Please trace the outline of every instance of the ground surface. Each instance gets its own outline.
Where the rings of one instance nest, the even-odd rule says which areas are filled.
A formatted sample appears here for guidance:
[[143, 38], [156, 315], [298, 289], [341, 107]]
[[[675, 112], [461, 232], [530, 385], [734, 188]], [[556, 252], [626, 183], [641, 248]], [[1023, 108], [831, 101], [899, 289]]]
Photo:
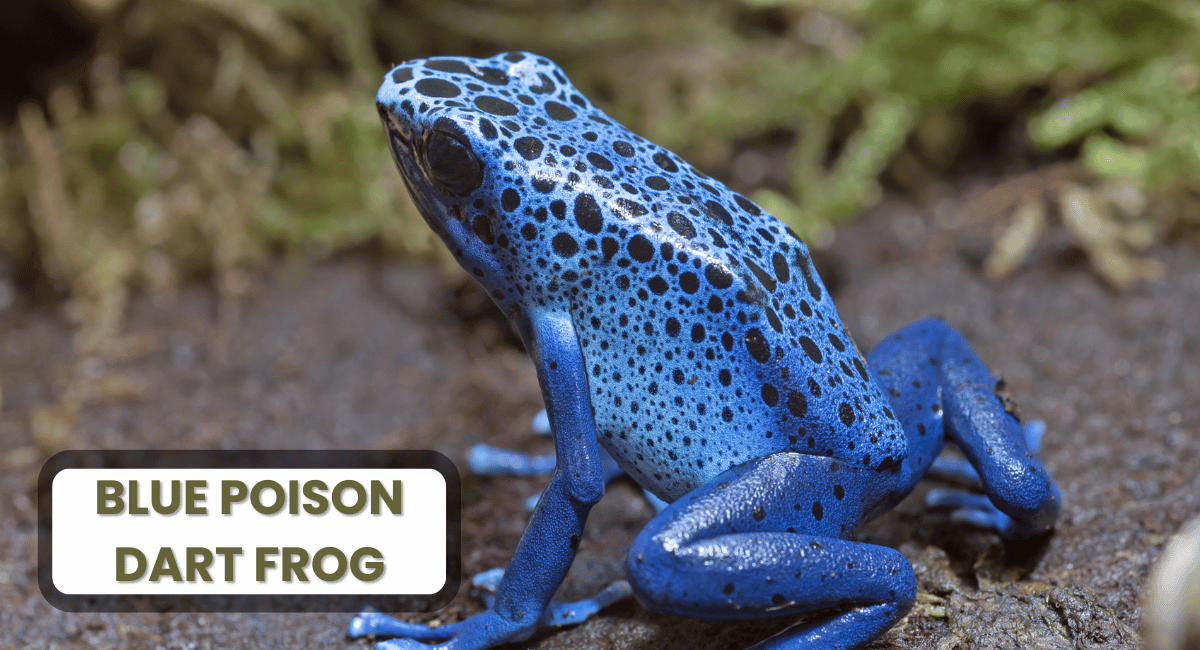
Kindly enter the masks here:
[[[1039, 553], [1003, 548], [993, 536], [956, 529], [942, 515], [924, 512], [918, 495], [860, 533], [862, 539], [899, 547], [915, 564], [921, 584], [920, 600], [909, 617], [871, 648], [1138, 648], [1139, 592], [1166, 539], [1200, 511], [1200, 293], [1200, 252], [1184, 243], [1154, 251], [1167, 268], [1163, 281], [1119, 294], [1106, 289], [1060, 234], [1051, 233], [1026, 267], [1004, 282], [985, 282], [977, 264], [991, 236], [987, 226], [952, 228], [960, 203], [925, 212], [892, 202], [843, 230], [821, 265], [845, 320], [864, 350], [909, 321], [937, 314], [961, 329], [1010, 386], [1026, 414], [1049, 423], [1043, 456], [1062, 487], [1066, 505], [1056, 533]], [[539, 451], [545, 443], [527, 435], [529, 418], [538, 410], [539, 392], [529, 364], [474, 291], [453, 291], [430, 272], [356, 255], [300, 271], [274, 271], [225, 337], [216, 328], [214, 297], [202, 286], [189, 287], [173, 304], [137, 299], [128, 330], [144, 340], [141, 357], [93, 369], [118, 371], [141, 382], [140, 397], [95, 401], [83, 409], [70, 446], [77, 448], [434, 448], [463, 465], [463, 450], [478, 441]], [[71, 367], [70, 330], [51, 308], [30, 308], [19, 301], [0, 314], [0, 624], [0, 648], [362, 648], [367, 643], [343, 638], [348, 615], [216, 614], [65, 614], [50, 607], [36, 590], [34, 479], [44, 457], [32, 453], [28, 413], [61, 392]], [[516, 648], [740, 649], [786, 626], [786, 622], [739, 624], [701, 622], [651, 614], [632, 603], [620, 603], [582, 627], [538, 636]], [[523, 499], [538, 489], [538, 479], [475, 479], [464, 472], [463, 549], [467, 574], [504, 564], [524, 525]], [[620, 482], [596, 508], [564, 595], [579, 597], [620, 576], [626, 544], [652, 514], [632, 485]], [[453, 621], [480, 608], [464, 591], [449, 608], [413, 619]]]

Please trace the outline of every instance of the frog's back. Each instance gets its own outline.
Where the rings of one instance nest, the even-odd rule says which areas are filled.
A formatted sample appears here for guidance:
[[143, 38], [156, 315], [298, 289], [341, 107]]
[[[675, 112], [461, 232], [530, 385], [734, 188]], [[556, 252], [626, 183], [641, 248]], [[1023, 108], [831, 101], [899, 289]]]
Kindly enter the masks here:
[[484, 179], [472, 193], [452, 199], [447, 211], [469, 225], [490, 264], [479, 264], [462, 245], [450, 245], [506, 312], [561, 309], [571, 312], [586, 362], [599, 439], [624, 469], [657, 495], [674, 499], [740, 462], [786, 449], [829, 456], [874, 469], [894, 466], [906, 449], [901, 429], [843, 326], [803, 244], [790, 229], [744, 197], [704, 175], [668, 151], [618, 125], [576, 91], [555, 64], [532, 54], [513, 53], [486, 59], [431, 59], [400, 69], [395, 88], [380, 90], [380, 101], [408, 102], [410, 112], [451, 115], [485, 166]]

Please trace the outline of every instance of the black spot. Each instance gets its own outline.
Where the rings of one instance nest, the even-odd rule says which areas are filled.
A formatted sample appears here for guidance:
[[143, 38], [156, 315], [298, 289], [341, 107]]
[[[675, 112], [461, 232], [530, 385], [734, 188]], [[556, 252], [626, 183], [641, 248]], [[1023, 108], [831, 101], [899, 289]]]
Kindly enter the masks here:
[[672, 159], [666, 154], [662, 152], [659, 152], [654, 154], [652, 158], [656, 165], [665, 171], [672, 173], [677, 172], [678, 168]]
[[693, 326], [691, 333], [691, 340], [695, 343], [699, 343], [703, 341], [706, 333], [704, 326], [698, 323]]
[[411, 80], [413, 76], [411, 68], [405, 67], [394, 69], [391, 76], [394, 83], [399, 84]]
[[707, 309], [713, 313], [719, 313], [722, 311], [724, 304], [719, 296], [713, 295], [710, 298], [707, 304]]
[[669, 289], [669, 285], [662, 277], [654, 276], [648, 282], [649, 288], [657, 295], [662, 295]]
[[472, 228], [477, 237], [485, 244], [492, 244], [494, 240], [494, 235], [492, 223], [486, 214], [479, 213], [473, 219], [472, 224]]
[[475, 98], [474, 102], [475, 106], [484, 111], [491, 114], [501, 116], [510, 116], [518, 113], [518, 108], [514, 105], [500, 98], [484, 95]]
[[761, 396], [763, 400], [767, 405], [772, 407], [776, 405], [778, 402], [779, 397], [777, 389], [772, 385], [768, 383], [764, 383], [761, 389]]
[[827, 336], [830, 342], [836, 350], [840, 352], [845, 350], [845, 345], [843, 341], [838, 337], [831, 333]]
[[613, 142], [612, 147], [613, 151], [624, 157], [630, 157], [634, 155], [634, 147], [629, 143], [624, 141], [618, 140]]
[[864, 365], [859, 357], [855, 357], [853, 361], [855, 365], [856, 369], [861, 377], [865, 380], [869, 380], [867, 371]]
[[777, 593], [772, 595], [772, 604], [776, 606], [783, 605], [786, 601], [786, 597], [779, 593]]
[[761, 363], [767, 362], [770, 357], [770, 347], [762, 333], [758, 328], [750, 328], [745, 334], [745, 345], [752, 358]]
[[723, 408], [721, 415], [722, 420], [728, 423], [733, 420], [733, 414], [731, 409], [727, 406]]
[[479, 123], [479, 131], [484, 138], [491, 140], [496, 138], [498, 134], [496, 129], [492, 122], [484, 118], [480, 118]]
[[755, 521], [761, 522], [766, 516], [765, 509], [761, 506], [755, 506], [752, 511], [752, 516]]
[[743, 256], [743, 260], [762, 285], [769, 292], [774, 292], [777, 285], [775, 279], [753, 261]]
[[767, 306], [764, 310], [769, 323], [777, 333], [783, 333], [783, 327], [781, 322], [774, 310]]
[[803, 394], [797, 391], [790, 391], [786, 401], [787, 408], [792, 415], [798, 418], [802, 418], [806, 415], [807, 409], [807, 401]]
[[555, 188], [556, 184], [555, 180], [547, 176], [535, 176], [531, 183], [532, 187], [539, 192], [544, 193], [549, 193]]
[[724, 386], [728, 386], [731, 381], [731, 373], [727, 369], [723, 369], [719, 371], [718, 376], [719, 382]]
[[838, 410], [839, 417], [843, 424], [850, 427], [855, 421], [855, 415], [852, 407], [847, 403], [844, 402], [839, 405]]
[[797, 262], [805, 279], [808, 291], [814, 300], [820, 300], [822, 294], [820, 286], [813, 276], [808, 258], [798, 253], [797, 254]]
[[650, 241], [645, 237], [641, 235], [636, 235], [629, 240], [627, 246], [627, 250], [632, 258], [640, 262], [648, 262], [654, 257], [654, 248]]
[[595, 166], [606, 171], [612, 171], [614, 168], [613, 164], [605, 157], [595, 152], [591, 152], [586, 155], [589, 162], [590, 162]]
[[592, 234], [598, 234], [601, 230], [603, 226], [603, 220], [601, 210], [595, 199], [592, 195], [580, 193], [576, 198], [574, 204], [574, 214], [578, 225], [585, 231]]
[[723, 593], [727, 595], [732, 594], [735, 590], [735, 586], [731, 583], [727, 583], [723, 589]]
[[743, 209], [753, 215], [757, 216], [763, 214], [760, 208], [744, 196], [734, 193], [734, 201]]
[[644, 215], [648, 213], [648, 209], [644, 206], [636, 202], [623, 198], [619, 198], [614, 201], [613, 209], [620, 217], [628, 219]]
[[509, 81], [507, 74], [501, 70], [494, 68], [482, 68], [472, 73], [476, 77], [490, 84], [497, 85], [506, 85]]
[[619, 244], [615, 238], [605, 237], [601, 243], [601, 249], [605, 261], [609, 261], [619, 250]]
[[543, 144], [541, 140], [535, 137], [529, 136], [525, 136], [515, 140], [513, 145], [517, 152], [524, 158], [531, 161], [539, 157], [543, 149]]
[[839, 485], [834, 485], [834, 495], [836, 499], [841, 500], [845, 497], [845, 492], [843, 486]]
[[669, 317], [666, 322], [665, 327], [667, 333], [671, 336], [677, 336], [681, 328], [680, 323], [673, 317]]
[[799, 340], [800, 344], [807, 356], [817, 363], [821, 363], [823, 359], [823, 356], [818, 346], [809, 338], [803, 335]]
[[530, 86], [530, 90], [537, 94], [548, 94], [553, 92], [556, 87], [552, 80], [548, 76], [543, 73], [539, 73], [538, 76], [541, 83], [537, 86]]
[[505, 211], [511, 212], [520, 206], [520, 196], [516, 190], [512, 188], [506, 188], [502, 194], [501, 199], [501, 204]]
[[647, 187], [657, 191], [663, 191], [670, 188], [669, 182], [664, 178], [660, 176], [649, 176], [644, 181]]
[[672, 212], [667, 215], [668, 224], [680, 235], [686, 238], [690, 239], [695, 237], [697, 233], [693, 224], [687, 217], [677, 212]]
[[780, 283], [787, 283], [790, 278], [790, 271], [785, 258], [781, 253], [777, 251], [772, 255], [772, 263], [776, 277]]
[[760, 304], [765, 302], [766, 293], [758, 285], [750, 281], [748, 276], [743, 276], [745, 287], [741, 290], [737, 292], [736, 297], [739, 301], [748, 304]]
[[559, 255], [563, 257], [572, 257], [578, 250], [578, 245], [574, 238], [564, 232], [559, 232], [552, 240], [552, 246], [554, 251]]
[[704, 203], [709, 215], [719, 220], [726, 225], [733, 225], [733, 221], [732, 217], [722, 204], [711, 200]]
[[437, 59], [430, 59], [426, 61], [424, 65], [426, 68], [441, 72], [464, 74], [472, 75], [471, 69], [463, 62], [459, 60], [439, 58]]
[[816, 520], [820, 521], [823, 517], [823, 509], [822, 505], [819, 501], [813, 503], [812, 510], [813, 515]]
[[461, 92], [460, 88], [455, 84], [442, 79], [432, 78], [425, 78], [416, 82], [414, 89], [419, 93], [428, 97], [445, 98], [458, 96]]
[[557, 102], [553, 101], [547, 101], [544, 106], [547, 113], [551, 118], [560, 121], [568, 121], [575, 118], [577, 114], [573, 109]]
[[527, 223], [521, 227], [520, 231], [522, 235], [526, 240], [531, 241], [537, 237], [538, 230], [532, 223]]
[[705, 276], [709, 283], [719, 289], [724, 289], [730, 287], [733, 281], [733, 277], [728, 268], [720, 264], [709, 263], [705, 269]]
[[697, 277], [694, 273], [688, 272], [680, 273], [679, 280], [680, 287], [686, 294], [694, 294], [699, 288], [699, 282]]

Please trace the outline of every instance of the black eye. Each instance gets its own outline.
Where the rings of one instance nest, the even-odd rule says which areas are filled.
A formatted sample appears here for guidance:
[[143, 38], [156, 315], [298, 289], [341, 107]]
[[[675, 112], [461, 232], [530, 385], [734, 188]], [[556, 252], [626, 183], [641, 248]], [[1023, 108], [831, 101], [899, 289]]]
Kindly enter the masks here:
[[426, 166], [431, 178], [440, 189], [454, 195], [463, 196], [478, 188], [482, 182], [482, 167], [479, 160], [466, 144], [453, 134], [438, 130], [434, 130], [427, 139], [425, 149]]

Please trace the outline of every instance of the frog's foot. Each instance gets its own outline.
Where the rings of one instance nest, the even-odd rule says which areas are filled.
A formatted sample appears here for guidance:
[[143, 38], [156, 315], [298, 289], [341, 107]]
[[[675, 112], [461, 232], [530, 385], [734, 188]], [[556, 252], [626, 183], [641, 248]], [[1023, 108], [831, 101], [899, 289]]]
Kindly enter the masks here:
[[[925, 500], [926, 507], [932, 509], [952, 509], [951, 521], [995, 532], [1005, 539], [1017, 539], [1027, 537], [1038, 532], [1026, 530], [1016, 520], [999, 510], [986, 495], [962, 490], [934, 488], [929, 491]], [[928, 474], [933, 477], [967, 483], [979, 486], [981, 481], [975, 469], [966, 459], [942, 455], [936, 459]], [[1045, 422], [1035, 419], [1024, 425], [1023, 431], [1026, 444], [1032, 453], [1038, 453], [1046, 430]]]
[[[510, 642], [518, 642], [529, 638], [536, 628], [507, 620], [492, 610], [488, 610], [457, 623], [435, 627], [420, 624], [408, 623], [374, 612], [362, 612], [350, 625], [350, 635], [355, 638], [369, 635], [401, 637], [375, 643], [374, 650], [483, 650]], [[438, 645], [430, 645], [424, 642], [445, 642]]]
[[[935, 459], [927, 474], [927, 477], [979, 486], [980, 482], [978, 473], [968, 460], [959, 456], [951, 456], [944, 453]], [[1044, 422], [1040, 420], [1033, 420], [1023, 425], [1023, 431], [1026, 443], [1030, 450], [1035, 454], [1039, 452], [1041, 443], [1047, 428]]]
[[[582, 623], [605, 607], [629, 597], [632, 593], [629, 583], [621, 579], [610, 584], [594, 596], [586, 599], [570, 602], [551, 602], [538, 621], [538, 628], [549, 627], [564, 627]], [[504, 574], [504, 569], [498, 568], [476, 574], [472, 581], [478, 595], [490, 609], [493, 605], [496, 591]]]
[[409, 639], [429, 641], [444, 641], [454, 637], [456, 627], [460, 624], [455, 624], [433, 627], [423, 624], [406, 622], [370, 609], [361, 612], [349, 623], [348, 635], [353, 638], [358, 638], [366, 636], [403, 637]]
[[1003, 538], [1010, 539], [1019, 536], [1016, 523], [1013, 519], [996, 508], [986, 495], [956, 490], [934, 488], [929, 491], [925, 500], [926, 507], [932, 509], [952, 509], [951, 518], [953, 522], [996, 532]]

